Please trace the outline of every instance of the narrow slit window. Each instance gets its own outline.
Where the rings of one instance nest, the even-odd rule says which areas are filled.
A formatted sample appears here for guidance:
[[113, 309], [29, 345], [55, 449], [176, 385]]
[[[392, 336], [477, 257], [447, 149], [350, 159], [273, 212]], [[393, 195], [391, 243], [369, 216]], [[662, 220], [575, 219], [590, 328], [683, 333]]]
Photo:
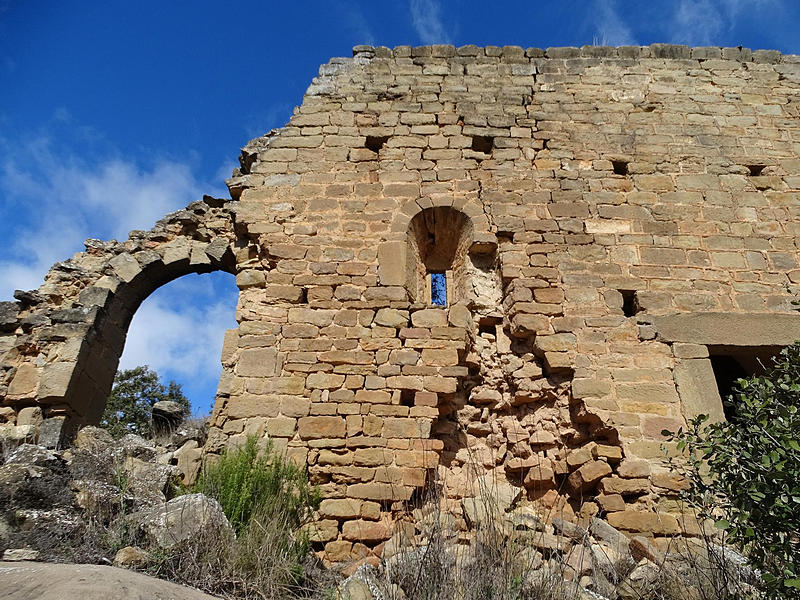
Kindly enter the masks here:
[[447, 307], [447, 280], [446, 273], [442, 272], [433, 272], [430, 277], [431, 285], [430, 295], [432, 304], [436, 306]]

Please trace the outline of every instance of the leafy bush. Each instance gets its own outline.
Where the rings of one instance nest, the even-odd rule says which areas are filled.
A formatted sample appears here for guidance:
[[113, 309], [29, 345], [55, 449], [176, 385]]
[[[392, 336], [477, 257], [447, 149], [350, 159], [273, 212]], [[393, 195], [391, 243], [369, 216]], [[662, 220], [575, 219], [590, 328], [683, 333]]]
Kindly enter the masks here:
[[151, 408], [157, 401], [172, 401], [182, 405], [187, 416], [190, 411], [189, 401], [183, 393], [180, 385], [172, 380], [166, 385], [162, 384], [158, 374], [147, 366], [140, 366], [133, 369], [119, 371], [115, 377], [113, 388], [107, 402], [100, 426], [106, 429], [116, 438], [131, 433], [147, 437], [151, 432]]
[[710, 424], [705, 414], [692, 421], [687, 431], [665, 432], [678, 442], [678, 448], [687, 452], [688, 460], [684, 468], [691, 486], [685, 498], [700, 511], [700, 516], [713, 519], [717, 528], [723, 531], [730, 542], [738, 545], [747, 555], [752, 565], [760, 570], [765, 591], [771, 598], [799, 598], [800, 591], [800, 342], [781, 350], [773, 365], [765, 375], [738, 380], [732, 396], [725, 401], [734, 403], [731, 420]]
[[[320, 497], [318, 490], [310, 485], [305, 471], [274, 450], [271, 443], [261, 449], [255, 436], [250, 436], [241, 448], [227, 451], [216, 461], [206, 465], [194, 489], [217, 499], [238, 536], [231, 548], [218, 549], [220, 571], [214, 585], [205, 584], [200, 586], [217, 593], [229, 593], [235, 589], [238, 597], [278, 597], [302, 584], [305, 562], [310, 550], [308, 536], [300, 528], [319, 505]], [[207, 558], [193, 562], [207, 565], [211, 562]]]
[[299, 527], [308, 515], [309, 509], [317, 508], [319, 501], [319, 492], [310, 486], [305, 471], [275, 452], [271, 442], [264, 448], [260, 448], [256, 437], [250, 436], [241, 448], [224, 452], [220, 458], [206, 467], [201, 474], [195, 487], [196, 491], [216, 498], [238, 535], [249, 525], [254, 516], [280, 515], [290, 524]]

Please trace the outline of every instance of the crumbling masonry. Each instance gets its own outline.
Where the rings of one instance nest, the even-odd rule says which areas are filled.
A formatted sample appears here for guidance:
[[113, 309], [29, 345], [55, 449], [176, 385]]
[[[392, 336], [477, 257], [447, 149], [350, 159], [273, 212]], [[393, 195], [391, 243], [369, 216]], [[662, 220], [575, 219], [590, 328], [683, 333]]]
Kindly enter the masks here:
[[724, 419], [713, 361], [721, 357], [744, 364], [800, 337], [800, 317], [791, 310], [800, 277], [800, 57], [736, 48], [656, 46], [530, 49], [489, 47], [355, 48], [353, 56], [323, 65], [287, 126], [248, 143], [230, 185], [231, 200], [204, 198], [123, 242], [87, 241], [86, 251], [52, 268], [42, 287], [0, 305], [0, 428], [7, 442], [35, 438], [50, 446], [67, 443], [79, 424], [96, 422], [103, 410], [132, 315], [142, 300], [158, 286], [187, 273], [223, 270], [235, 274], [240, 293], [236, 329], [227, 332], [222, 356], [223, 370], [206, 451], [215, 453], [251, 434], [270, 438], [307, 468], [324, 495], [313, 537], [334, 561], [363, 556], [391, 535], [391, 518], [436, 485], [457, 515], [479, 476], [524, 487], [529, 500], [571, 516], [600, 514], [620, 529], [660, 536], [696, 531], [696, 525], [676, 517], [675, 493], [684, 483], [663, 468], [663, 432], [702, 412]]

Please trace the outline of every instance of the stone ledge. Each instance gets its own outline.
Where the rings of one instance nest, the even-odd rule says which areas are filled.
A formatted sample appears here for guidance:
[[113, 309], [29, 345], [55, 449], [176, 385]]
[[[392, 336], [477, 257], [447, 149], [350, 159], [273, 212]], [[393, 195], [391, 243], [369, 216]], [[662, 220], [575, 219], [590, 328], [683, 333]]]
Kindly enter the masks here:
[[786, 55], [776, 50], [753, 50], [741, 47], [693, 47], [682, 45], [655, 43], [648, 46], [601, 46], [585, 45], [581, 47], [551, 47], [544, 50], [532, 47], [524, 49], [520, 46], [492, 46], [480, 47], [472, 45], [456, 47], [451, 45], [412, 46], [400, 46], [393, 48], [382, 46], [357, 45], [352, 48], [353, 57], [366, 58], [420, 58], [485, 57], [496, 58], [502, 61], [527, 62], [531, 59], [576, 59], [580, 58], [593, 59], [601, 58], [624, 59], [652, 58], [702, 61], [712, 59], [722, 59], [743, 62], [774, 64], [785, 62], [797, 62], [794, 55]]

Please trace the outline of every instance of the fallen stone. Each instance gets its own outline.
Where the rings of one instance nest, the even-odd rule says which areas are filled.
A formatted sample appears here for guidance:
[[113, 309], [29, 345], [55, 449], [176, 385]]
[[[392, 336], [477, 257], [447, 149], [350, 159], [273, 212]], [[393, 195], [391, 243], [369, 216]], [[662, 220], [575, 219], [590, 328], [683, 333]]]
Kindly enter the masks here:
[[148, 562], [149, 556], [143, 549], [133, 546], [127, 546], [120, 549], [115, 555], [113, 562], [114, 566], [126, 568], [137, 567], [144, 567]]
[[172, 401], [159, 401], [152, 405], [151, 413], [154, 435], [160, 437], [167, 436], [177, 429], [186, 416], [185, 408], [176, 402]]
[[233, 531], [218, 502], [202, 494], [190, 494], [175, 498], [163, 505], [140, 511], [129, 516], [129, 520], [140, 530], [150, 544], [166, 549], [191, 539], [202, 539], [207, 536], [215, 540], [233, 536]]
[[98, 427], [88, 426], [79, 430], [73, 443], [73, 448], [81, 450], [102, 450], [114, 444], [114, 439], [107, 430]]
[[36, 550], [28, 548], [23, 548], [19, 549], [5, 549], [2, 560], [11, 562], [26, 561], [34, 561], [38, 559], [40, 552]]

